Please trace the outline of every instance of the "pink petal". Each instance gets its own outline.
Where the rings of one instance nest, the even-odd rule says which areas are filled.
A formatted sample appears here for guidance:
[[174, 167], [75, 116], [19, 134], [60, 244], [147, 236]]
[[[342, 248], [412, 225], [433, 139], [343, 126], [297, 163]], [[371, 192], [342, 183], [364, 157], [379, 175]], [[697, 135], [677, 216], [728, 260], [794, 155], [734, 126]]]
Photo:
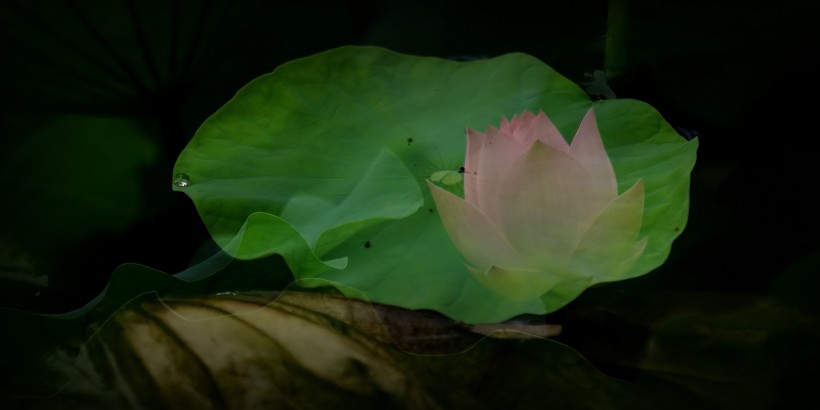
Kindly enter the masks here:
[[478, 187], [477, 171], [480, 167], [481, 157], [481, 150], [487, 138], [485, 134], [468, 128], [466, 131], [467, 136], [464, 179], [464, 198], [467, 202], [475, 204], [477, 202], [479, 186]]
[[526, 148], [532, 144], [533, 140], [530, 135], [525, 134], [533, 115], [528, 111], [524, 111], [520, 118], [516, 115], [514, 115], [511, 121], [507, 123], [506, 118], [502, 118], [500, 130], [514, 139], [521, 145]]
[[485, 134], [468, 129], [467, 144], [467, 153], [464, 176], [465, 184], [465, 200], [481, 209], [492, 207], [496, 200], [498, 188], [502, 182], [502, 178], [510, 164], [514, 162], [526, 152], [526, 148], [521, 145], [508, 135], [497, 129], [490, 126]]
[[535, 143], [529, 151], [517, 161], [511, 164], [499, 188], [496, 201], [481, 209], [504, 234], [517, 251], [524, 255], [544, 256], [547, 252], [550, 258], [558, 258], [568, 261], [580, 238], [598, 214], [608, 203], [598, 201], [599, 194], [595, 191], [597, 187], [589, 183], [589, 176], [581, 165], [562, 151], [539, 141]]
[[445, 229], [456, 247], [471, 266], [483, 270], [489, 269], [491, 265], [498, 263], [508, 265], [515, 263], [520, 260], [518, 254], [504, 237], [492, 224], [482, 212], [471, 204], [451, 193], [427, 181]]
[[589, 176], [589, 183], [593, 184], [600, 197], [599, 201], [609, 202], [618, 195], [617, 180], [611, 162], [603, 144], [597, 125], [593, 109], [589, 109], [583, 119], [569, 149], [569, 155], [579, 163], [587, 172]]
[[616, 277], [624, 273], [636, 262], [638, 258], [642, 253], [647, 241], [637, 241], [642, 222], [644, 207], [644, 186], [642, 180], [638, 180], [632, 187], [617, 198], [599, 214], [589, 229], [584, 235], [574, 252], [572, 265], [574, 269], [597, 280]]
[[525, 111], [520, 118], [514, 119], [508, 132], [511, 135], [523, 146], [528, 148], [536, 141], [540, 141], [564, 152], [569, 151], [569, 145], [543, 111], [539, 111], [538, 115], [533, 115], [530, 111]]

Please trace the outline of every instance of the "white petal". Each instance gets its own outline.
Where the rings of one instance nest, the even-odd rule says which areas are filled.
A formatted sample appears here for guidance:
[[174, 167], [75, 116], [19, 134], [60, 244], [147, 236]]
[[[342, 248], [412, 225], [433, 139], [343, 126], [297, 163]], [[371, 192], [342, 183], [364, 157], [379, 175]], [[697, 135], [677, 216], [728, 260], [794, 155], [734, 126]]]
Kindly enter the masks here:
[[432, 194], [445, 229], [456, 247], [464, 257], [469, 265], [484, 270], [495, 264], [510, 266], [521, 259], [506, 239], [492, 224], [481, 211], [457, 196], [428, 182]]
[[637, 242], [641, 227], [644, 208], [644, 193], [643, 184], [640, 179], [636, 184], [615, 200], [600, 213], [583, 237], [573, 255], [572, 265], [574, 270], [582, 271], [585, 275], [589, 275], [599, 281], [618, 276], [622, 274], [632, 266], [643, 251], [646, 241]]
[[539, 257], [568, 261], [581, 237], [604, 206], [596, 201], [598, 195], [583, 167], [562, 151], [537, 141], [527, 154], [511, 165], [498, 192], [498, 197], [494, 207], [482, 210], [504, 234], [522, 256]]
[[514, 300], [526, 300], [536, 298], [548, 292], [559, 283], [566, 281], [567, 277], [563, 275], [555, 274], [546, 269], [542, 270], [533, 270], [509, 269], [496, 266], [491, 266], [489, 269], [483, 270], [468, 267], [471, 272], [481, 284], [495, 292]]

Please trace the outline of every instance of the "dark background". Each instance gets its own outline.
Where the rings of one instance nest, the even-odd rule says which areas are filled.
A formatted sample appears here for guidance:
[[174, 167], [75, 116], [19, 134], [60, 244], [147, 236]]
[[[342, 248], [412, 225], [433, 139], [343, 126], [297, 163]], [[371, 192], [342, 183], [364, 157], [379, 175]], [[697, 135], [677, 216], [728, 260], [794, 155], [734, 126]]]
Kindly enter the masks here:
[[[631, 372], [592, 340], [611, 330], [628, 335], [617, 343], [629, 344], [662, 314], [682, 310], [701, 313], [739, 311], [742, 318], [729, 322], [738, 328], [740, 341], [756, 337], [750, 330], [767, 332], [767, 341], [749, 354], [768, 360], [762, 371], [778, 373], [773, 394], [798, 399], [809, 396], [808, 386], [818, 363], [816, 321], [819, 306], [815, 295], [820, 286], [819, 215], [815, 199], [819, 187], [816, 112], [818, 88], [814, 18], [809, 3], [795, 0], [768, 2], [614, 0], [610, 1], [520, 1], [506, 4], [471, 1], [349, 1], [327, 2], [239, 1], [12, 1], [0, 2], [0, 238], [0, 304], [44, 313], [77, 309], [99, 293], [118, 264], [134, 261], [172, 274], [186, 268], [208, 242], [207, 234], [188, 198], [170, 190], [172, 164], [201, 122], [228, 100], [245, 83], [287, 61], [342, 45], [378, 45], [403, 53], [469, 60], [518, 51], [532, 54], [577, 83], [588, 82], [595, 69], [617, 71], [608, 84], [619, 98], [636, 98], [650, 103], [685, 135], [699, 134], [698, 162], [693, 173], [689, 223], [665, 266], [644, 277], [590, 291], [555, 318], [587, 323], [588, 333], [566, 334], [564, 340], [613, 374], [627, 378]], [[588, 310], [606, 303], [613, 317]], [[693, 344], [716, 335], [694, 336]]]

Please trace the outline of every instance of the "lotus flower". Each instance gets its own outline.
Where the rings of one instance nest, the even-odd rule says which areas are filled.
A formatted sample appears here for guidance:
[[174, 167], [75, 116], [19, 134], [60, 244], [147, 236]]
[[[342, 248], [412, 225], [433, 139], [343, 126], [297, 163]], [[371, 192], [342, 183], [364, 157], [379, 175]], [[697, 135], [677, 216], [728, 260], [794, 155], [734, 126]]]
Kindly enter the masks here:
[[511, 299], [524, 300], [542, 296], [556, 286], [570, 282], [584, 281], [588, 284], [616, 280], [630, 269], [643, 253], [647, 239], [638, 240], [644, 210], [644, 189], [642, 179], [620, 195], [613, 167], [605, 150], [592, 108], [583, 119], [570, 146], [542, 110], [537, 116], [527, 111], [509, 121], [503, 117], [500, 128], [488, 126], [484, 133], [468, 129], [463, 199], [428, 181], [445, 229], [465, 260], [468, 270], [487, 288]]

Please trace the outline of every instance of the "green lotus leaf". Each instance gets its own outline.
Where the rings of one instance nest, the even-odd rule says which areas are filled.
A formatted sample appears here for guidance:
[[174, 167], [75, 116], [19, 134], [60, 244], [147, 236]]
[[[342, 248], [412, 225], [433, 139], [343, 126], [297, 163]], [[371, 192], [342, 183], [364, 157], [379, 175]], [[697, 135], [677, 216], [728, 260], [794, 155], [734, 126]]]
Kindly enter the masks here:
[[[526, 111], [544, 110], [565, 138], [573, 136], [585, 113], [593, 104], [606, 150], [614, 166], [620, 194], [642, 178], [646, 193], [641, 237], [649, 238], [644, 253], [633, 267], [613, 280], [642, 275], [662, 264], [687, 220], [689, 175], [694, 164], [697, 141], [684, 141], [653, 107], [631, 99], [593, 103], [581, 89], [537, 59], [519, 52], [481, 61], [463, 62], [404, 55], [374, 47], [344, 47], [286, 63], [271, 73], [253, 81], [203, 124], [176, 162], [174, 188], [190, 195], [215, 241], [232, 255], [245, 259], [279, 252], [299, 279], [310, 279], [302, 284], [334, 284], [345, 294], [403, 307], [433, 309], [464, 322], [497, 322], [522, 313], [545, 313], [559, 308], [578, 296], [589, 284], [584, 282], [562, 284], [539, 298], [514, 301], [489, 291], [472, 277], [444, 229], [425, 181], [451, 175], [465, 164], [465, 128], [480, 129]], [[443, 187], [461, 195], [463, 185], [453, 177]]]

